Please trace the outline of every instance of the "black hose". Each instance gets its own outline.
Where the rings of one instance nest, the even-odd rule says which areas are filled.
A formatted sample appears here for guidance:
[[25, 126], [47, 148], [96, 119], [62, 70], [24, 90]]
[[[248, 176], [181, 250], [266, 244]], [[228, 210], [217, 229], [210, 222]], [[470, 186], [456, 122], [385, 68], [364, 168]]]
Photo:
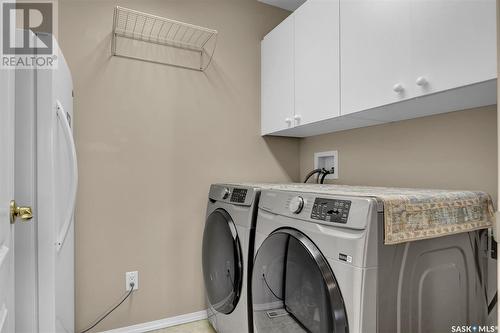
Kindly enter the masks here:
[[334, 173], [334, 169], [333, 167], [329, 170], [323, 169], [323, 174], [321, 178], [320, 184], [324, 184], [324, 181], [327, 175], [332, 174]]
[[315, 169], [310, 172], [306, 177], [304, 181], [304, 183], [307, 183], [308, 181], [313, 175], [321, 173], [324, 170], [320, 168], [317, 169]]
[[320, 184], [324, 184], [324, 181], [327, 175], [331, 173], [327, 171], [328, 172], [324, 172], [321, 178]]
[[324, 168], [319, 168], [315, 169], [310, 172], [309, 172], [304, 181], [304, 183], [307, 183], [308, 181], [313, 175], [318, 174], [316, 181], [317, 184], [323, 184], [325, 179], [327, 175], [332, 174], [334, 173], [334, 169], [333, 167], [329, 170], [328, 170]]

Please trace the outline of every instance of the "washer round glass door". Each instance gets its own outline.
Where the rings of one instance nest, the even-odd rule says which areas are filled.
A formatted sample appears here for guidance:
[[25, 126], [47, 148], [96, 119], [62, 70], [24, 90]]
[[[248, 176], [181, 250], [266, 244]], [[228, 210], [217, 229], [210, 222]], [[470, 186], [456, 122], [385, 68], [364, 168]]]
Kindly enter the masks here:
[[334, 332], [348, 333], [347, 317], [342, 296], [334, 275], [327, 261], [311, 240], [297, 230], [287, 228], [275, 230], [263, 243], [256, 254], [252, 278], [252, 296], [256, 333], [284, 332], [309, 332], [313, 333]]
[[210, 214], [206, 221], [203, 237], [203, 243], [202, 264], [205, 287], [209, 303], [216, 311], [226, 314], [230, 314], [235, 308], [238, 302], [241, 292], [243, 272], [243, 261], [240, 244], [237, 233], [236, 227], [230, 215], [224, 210], [219, 208]]

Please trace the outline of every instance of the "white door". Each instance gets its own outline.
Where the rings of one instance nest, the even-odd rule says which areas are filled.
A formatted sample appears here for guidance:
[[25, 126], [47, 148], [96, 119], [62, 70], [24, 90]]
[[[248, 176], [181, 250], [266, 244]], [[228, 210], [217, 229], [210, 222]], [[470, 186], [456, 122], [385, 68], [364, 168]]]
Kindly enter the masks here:
[[[15, 288], [14, 279], [15, 272], [14, 259], [14, 226], [10, 220], [10, 202], [14, 197], [14, 157], [15, 129], [14, 98], [15, 72], [11, 70], [0, 69], [0, 333], [8, 333], [15, 332], [15, 311], [14, 292]], [[0, 17], [3, 17], [3, 5], [4, 1], [0, 0]], [[2, 27], [0, 24], [0, 43], [3, 35]]]
[[292, 14], [266, 36], [261, 44], [261, 131], [262, 135], [268, 134], [289, 128], [293, 126], [294, 106], [294, 18]]
[[408, 82], [411, 75], [411, 53], [410, 0], [340, 0], [340, 41], [341, 63], [341, 113], [345, 115], [393, 103], [413, 97], [414, 91], [414, 82]]
[[339, 29], [339, 0], [309, 0], [294, 12], [295, 18], [295, 104], [294, 126], [307, 124], [338, 116], [340, 115], [340, 106]]
[[38, 222], [37, 218], [36, 181], [36, 120], [35, 98], [36, 94], [35, 85], [35, 71], [31, 69], [21, 69], [16, 71], [15, 80], [15, 180], [15, 199], [21, 204], [33, 207], [35, 218], [29, 223], [15, 223], [15, 273], [16, 279], [15, 286], [16, 332], [36, 332], [38, 327], [37, 282], [37, 230]]
[[418, 95], [446, 90], [496, 78], [497, 74], [496, 65], [496, 0], [411, 0], [412, 44], [412, 51], [414, 55], [412, 83], [417, 89]]
[[14, 109], [14, 71], [0, 69], [0, 333], [7, 333], [15, 332], [14, 301], [14, 226], [10, 221], [10, 202], [14, 197], [14, 128], [15, 124]]

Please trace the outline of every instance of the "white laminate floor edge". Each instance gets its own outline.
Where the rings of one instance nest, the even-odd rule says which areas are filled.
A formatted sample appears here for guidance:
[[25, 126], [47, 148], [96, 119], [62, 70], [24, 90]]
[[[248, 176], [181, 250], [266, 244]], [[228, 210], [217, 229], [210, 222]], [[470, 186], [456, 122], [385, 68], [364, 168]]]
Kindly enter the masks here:
[[207, 319], [207, 310], [196, 312], [177, 316], [144, 323], [121, 328], [119, 328], [101, 332], [102, 333], [140, 333], [147, 332], [188, 323], [205, 319]]

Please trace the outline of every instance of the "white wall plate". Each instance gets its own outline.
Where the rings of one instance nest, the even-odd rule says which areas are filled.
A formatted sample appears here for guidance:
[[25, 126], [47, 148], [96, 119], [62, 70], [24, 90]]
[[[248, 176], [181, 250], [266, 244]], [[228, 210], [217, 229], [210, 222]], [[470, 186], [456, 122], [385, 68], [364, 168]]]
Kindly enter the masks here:
[[325, 179], [339, 179], [339, 170], [338, 155], [338, 151], [327, 151], [325, 152], [318, 152], [314, 154], [314, 169], [320, 168], [324, 168], [329, 170], [333, 167], [335, 172], [326, 176]]

